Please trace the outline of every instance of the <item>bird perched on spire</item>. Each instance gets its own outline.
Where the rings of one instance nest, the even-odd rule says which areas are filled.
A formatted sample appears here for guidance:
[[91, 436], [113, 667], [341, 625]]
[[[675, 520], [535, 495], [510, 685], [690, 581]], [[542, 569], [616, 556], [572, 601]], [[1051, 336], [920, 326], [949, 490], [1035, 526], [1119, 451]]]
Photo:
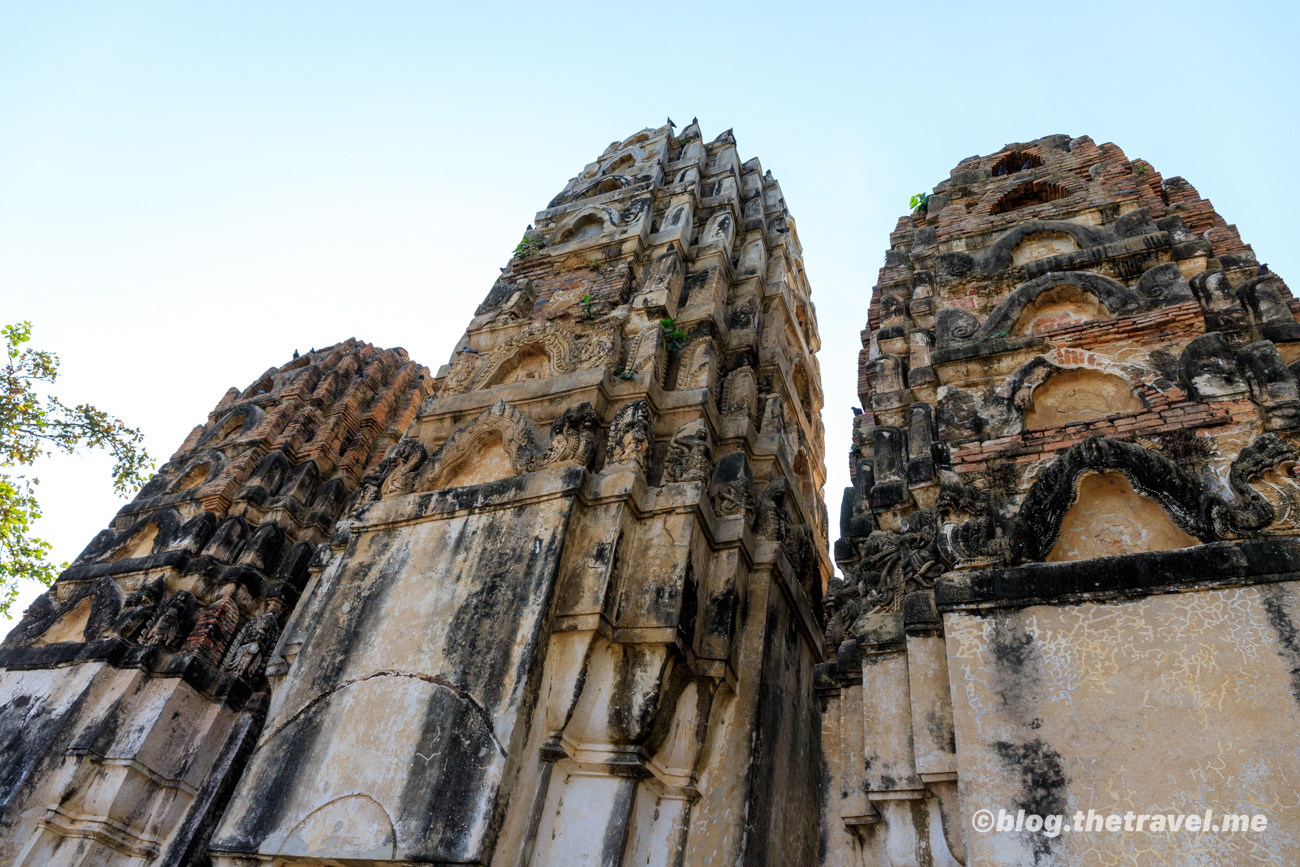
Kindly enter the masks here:
[[1263, 276], [1269, 274], [1270, 272], [1268, 265], [1266, 263], [1259, 265], [1256, 272], [1256, 276]]
[[295, 348], [292, 358], [295, 360], [299, 358], [299, 353]]
[[667, 123], [670, 127], [671, 128], [675, 128], [676, 124], [672, 121], [671, 117], [667, 117]]

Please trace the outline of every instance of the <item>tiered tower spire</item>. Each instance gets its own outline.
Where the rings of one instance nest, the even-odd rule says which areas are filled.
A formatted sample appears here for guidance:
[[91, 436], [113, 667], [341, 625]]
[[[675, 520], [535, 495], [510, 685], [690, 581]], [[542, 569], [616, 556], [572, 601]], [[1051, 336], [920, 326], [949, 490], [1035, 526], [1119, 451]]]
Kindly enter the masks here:
[[[1182, 850], [1173, 842], [1136, 835], [1042, 834], [1042, 818], [1083, 809], [1258, 812], [1250, 804], [1294, 798], [1295, 749], [1300, 715], [1293, 700], [1295, 596], [1273, 585], [1298, 562], [1300, 486], [1292, 472], [1300, 439], [1296, 375], [1300, 333], [1290, 292], [1191, 185], [1085, 137], [1051, 136], [964, 161], [896, 228], [873, 294], [859, 367], [861, 398], [835, 556], [845, 577], [832, 580], [825, 600], [829, 662], [817, 669], [829, 783], [823, 789], [824, 863], [1002, 865], [1116, 862]], [[1225, 864], [1249, 859], [1249, 841], [1212, 840]], [[1010, 811], [1013, 829], [980, 827], [977, 810]], [[1222, 676], [1249, 688], [1224, 695]], [[1213, 755], [1214, 779], [1199, 772]]]
[[735, 859], [749, 845], [777, 863], [806, 863], [816, 852], [816, 734], [810, 666], [822, 655], [817, 609], [827, 575], [816, 326], [798, 238], [778, 185], [754, 160], [742, 164], [729, 131], [706, 145], [694, 123], [676, 137], [667, 125], [612, 144], [539, 213], [485, 299], [406, 437], [393, 448], [321, 558], [327, 564], [285, 630], [265, 734], [210, 846], [219, 866], [281, 856], [532, 865], [701, 863]]

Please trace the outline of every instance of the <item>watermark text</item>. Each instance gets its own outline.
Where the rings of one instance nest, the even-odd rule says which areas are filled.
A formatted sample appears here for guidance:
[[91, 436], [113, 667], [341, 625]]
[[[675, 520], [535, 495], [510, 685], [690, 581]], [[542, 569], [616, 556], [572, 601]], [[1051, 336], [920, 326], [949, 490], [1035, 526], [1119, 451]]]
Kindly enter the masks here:
[[1119, 833], [1123, 832], [1157, 834], [1194, 833], [1228, 834], [1237, 833], [1259, 833], [1267, 830], [1268, 820], [1264, 814], [1216, 814], [1212, 808], [1196, 814], [1155, 813], [1151, 814], [1128, 811], [1121, 813], [1098, 812], [1092, 809], [1066, 814], [1041, 815], [1020, 810], [1014, 811], [980, 809], [972, 816], [972, 826], [979, 833], [1012, 833], [1027, 832], [1053, 838], [1063, 833]]

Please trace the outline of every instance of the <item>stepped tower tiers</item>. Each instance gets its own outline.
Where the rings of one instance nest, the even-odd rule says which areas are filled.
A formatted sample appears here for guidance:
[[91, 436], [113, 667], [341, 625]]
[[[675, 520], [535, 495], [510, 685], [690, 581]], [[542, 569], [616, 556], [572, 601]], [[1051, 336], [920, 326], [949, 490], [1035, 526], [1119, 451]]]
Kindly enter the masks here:
[[829, 574], [817, 327], [796, 230], [776, 181], [754, 160], [741, 163], [730, 131], [706, 145], [694, 123], [677, 136], [669, 125], [613, 144], [538, 215], [436, 380], [398, 351], [351, 342], [305, 355], [227, 397], [138, 496], [33, 606], [0, 650], [0, 862], [25, 866], [403, 864], [555, 865], [814, 864], [818, 845], [818, 718], [812, 666], [824, 659], [821, 598]]
[[[1199, 863], [1246, 864], [1262, 850], [1285, 862], [1300, 860], [1299, 649], [1295, 636], [1300, 612], [1300, 486], [1295, 471], [1300, 433], [1300, 326], [1290, 291], [1190, 185], [1085, 137], [1052, 136], [960, 162], [920, 211], [899, 221], [873, 294], [859, 369], [863, 411], [854, 418], [851, 473], [834, 554], [845, 578], [831, 580], [824, 602], [829, 661], [816, 667], [822, 711], [824, 863], [880, 865], [1174, 863], [1194, 846]], [[976, 834], [975, 811], [1074, 816], [1075, 811], [1257, 814], [1267, 804], [1268, 832], [1250, 835], [1046, 834], [1031, 828]]]
[[270, 652], [302, 592], [326, 563], [327, 542], [338, 521], [432, 390], [433, 380], [400, 349], [384, 350], [352, 339], [270, 369], [245, 390], [232, 388], [137, 496], [34, 603], [0, 646], [0, 863], [12, 865], [205, 865], [204, 845], [262, 727], [276, 665]]
[[541, 212], [487, 296], [412, 425], [329, 542], [329, 554], [279, 644], [267, 725], [210, 846], [216, 865], [231, 867], [265, 863], [442, 863], [546, 866], [811, 863], [817, 847], [817, 716], [811, 666], [822, 658], [819, 602], [832, 566], [827, 556], [816, 326], [796, 230], [775, 180], [754, 160], [741, 163], [730, 131], [706, 145], [694, 123], [676, 137], [668, 125], [613, 143]]

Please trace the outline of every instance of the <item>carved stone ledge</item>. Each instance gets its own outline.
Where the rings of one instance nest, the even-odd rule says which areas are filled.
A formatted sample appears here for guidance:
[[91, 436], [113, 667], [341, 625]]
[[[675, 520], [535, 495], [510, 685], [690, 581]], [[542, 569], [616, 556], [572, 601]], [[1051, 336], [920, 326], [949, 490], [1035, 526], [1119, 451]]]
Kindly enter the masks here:
[[1065, 563], [1043, 563], [963, 573], [946, 573], [935, 582], [936, 602], [939, 612], [1019, 608], [1042, 604], [1065, 604], [1203, 589], [1262, 584], [1300, 580], [1300, 541], [1287, 539], [1218, 542], [1174, 551], [1148, 552]]

